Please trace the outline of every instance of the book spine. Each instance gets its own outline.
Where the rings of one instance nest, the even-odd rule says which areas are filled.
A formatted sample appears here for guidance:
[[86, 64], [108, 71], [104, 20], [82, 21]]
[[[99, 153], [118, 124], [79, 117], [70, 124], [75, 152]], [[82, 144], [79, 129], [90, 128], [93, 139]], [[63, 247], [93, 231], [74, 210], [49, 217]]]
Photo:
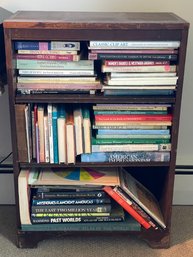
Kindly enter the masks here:
[[52, 199], [61, 199], [66, 198], [70, 199], [77, 198], [102, 198], [106, 197], [106, 193], [102, 191], [98, 191], [94, 192], [90, 191], [86, 192], [77, 191], [79, 192], [37, 192], [35, 196], [36, 199], [44, 199], [48, 198], [49, 200]]
[[27, 60], [54, 60], [71, 61], [79, 61], [80, 58], [79, 55], [67, 54], [62, 55], [50, 54], [46, 55], [46, 54], [17, 54], [16, 57], [16, 59]]
[[43, 70], [48, 69], [52, 70], [55, 69], [72, 69], [85, 70], [83, 69], [90, 70], [94, 70], [94, 62], [90, 60], [82, 60], [78, 62], [61, 61], [59, 60], [56, 61], [52, 60], [29, 60], [17, 59], [16, 62], [17, 69], [43, 69]]
[[97, 217], [110, 216], [110, 212], [106, 213], [100, 212], [87, 212], [89, 213], [83, 212], [84, 213], [76, 212], [70, 213], [66, 212], [62, 213], [48, 212], [50, 213], [31, 213], [31, 217], [43, 218], [44, 217]]
[[51, 217], [43, 218], [39, 218], [31, 217], [31, 220], [32, 224], [50, 224], [55, 223], [53, 224], [62, 223], [75, 223], [100, 222], [116, 222], [123, 221], [123, 217], [115, 216], [116, 217], [106, 216], [102, 216], [100, 217], [61, 217], [55, 218]]
[[42, 206], [59, 205], [77, 205], [81, 204], [85, 205], [86, 204], [90, 205], [91, 204], [98, 204], [109, 203], [110, 201], [110, 199], [108, 198], [102, 198], [98, 199], [98, 198], [83, 199], [79, 198], [81, 199], [62, 199], [44, 200], [40, 200], [32, 199], [32, 206]]
[[168, 135], [170, 134], [170, 130], [168, 129], [162, 130], [164, 129], [157, 130], [153, 129], [149, 130], [148, 129], [144, 130], [137, 129], [127, 130], [126, 129], [120, 130], [102, 129], [98, 129], [97, 132], [98, 135], [113, 135], [113, 134], [117, 135], [121, 134], [119, 135], [144, 135], [142, 134], [151, 135]]
[[92, 152], [116, 152], [114, 151], [121, 152], [125, 151], [127, 152], [144, 151], [171, 151], [171, 144], [126, 144], [124, 145], [92, 145]]
[[49, 140], [48, 125], [48, 116], [47, 113], [44, 117], [44, 140], [45, 156], [45, 162], [48, 163], [50, 162], [49, 149]]
[[89, 47], [92, 49], [128, 49], [132, 48], [136, 49], [149, 48], [147, 49], [158, 48], [178, 48], [180, 45], [180, 41], [90, 41], [89, 43]]
[[40, 105], [39, 104], [37, 112], [38, 116], [38, 120], [39, 136], [39, 140], [40, 144], [39, 147], [40, 151], [39, 154], [40, 158], [40, 162], [45, 162], [45, 150], [44, 133], [44, 107]]
[[49, 144], [49, 149], [50, 163], [54, 163], [54, 153], [53, 146], [54, 148], [53, 143], [53, 133], [52, 118], [52, 104], [48, 104], [47, 106], [48, 118], [48, 128]]
[[145, 66], [162, 65], [168, 65], [171, 63], [168, 61], [128, 61], [112, 60], [105, 60], [104, 63], [105, 66]]
[[176, 72], [176, 65], [166, 65], [148, 66], [116, 66], [112, 67], [104, 66], [103, 64], [102, 68], [102, 72], [135, 72]]
[[84, 69], [80, 70], [76, 69], [72, 68], [74, 69], [65, 70], [60, 69], [62, 70], [49, 69], [51, 70], [43, 69], [29, 69], [19, 69], [18, 71], [20, 75], [33, 76], [64, 76], [62, 75], [69, 76], [93, 76], [94, 74], [94, 70], [88, 69]]
[[106, 145], [127, 144], [165, 144], [170, 143], [170, 139], [154, 138], [156, 139], [150, 138], [116, 138], [92, 138], [92, 145]]
[[107, 186], [103, 187], [103, 190], [108, 194], [119, 204], [135, 219], [141, 224], [144, 228], [149, 229], [151, 226], [146, 220], [133, 209], [131, 205], [120, 197], [113, 189], [114, 188], [108, 187], [110, 186]]
[[57, 105], [53, 105], [52, 115], [52, 119], [53, 133], [53, 145], [54, 159], [54, 163], [59, 163], [58, 147], [58, 131], [57, 124], [58, 114]]
[[81, 157], [81, 162], [114, 162], [158, 162], [169, 162], [170, 160], [170, 152], [150, 152], [141, 151], [137, 152], [94, 152], [90, 154], [82, 154]]
[[101, 110], [97, 111], [94, 111], [94, 114], [97, 115], [116, 115], [120, 114], [124, 115], [122, 114], [126, 115], [124, 114], [131, 115], [129, 114], [134, 115], [138, 115], [145, 114], [143, 115], [152, 114], [156, 114], [158, 115], [163, 114], [167, 114], [167, 111], [142, 111], [144, 110], [139, 111], [141, 110], [137, 111], [134, 110], [132, 111], [133, 110], [129, 111], [130, 110], [126, 111], [122, 110], [118, 111], [114, 110], [110, 111], [111, 110], [101, 111], [103, 110], [99, 111]]
[[133, 115], [121, 114], [115, 115], [117, 114], [112, 115], [108, 115], [104, 114], [105, 115], [97, 115], [99, 114], [95, 115], [95, 120], [98, 121], [171, 121], [172, 119], [172, 115], [169, 114], [165, 115]]
[[49, 42], [45, 42], [29, 41], [15, 41], [14, 46], [15, 50], [50, 50], [50, 44]]
[[74, 50], [79, 51], [80, 49], [80, 42], [75, 42], [69, 41], [71, 42], [61, 41], [51, 41], [51, 46], [49, 47], [53, 50]]

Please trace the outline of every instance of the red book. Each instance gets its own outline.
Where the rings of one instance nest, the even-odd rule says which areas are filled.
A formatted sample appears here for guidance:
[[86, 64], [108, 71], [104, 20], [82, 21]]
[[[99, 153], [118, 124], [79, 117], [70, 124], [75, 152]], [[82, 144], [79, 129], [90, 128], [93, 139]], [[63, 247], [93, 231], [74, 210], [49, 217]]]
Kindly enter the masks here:
[[80, 56], [75, 54], [66, 54], [62, 55], [52, 54], [17, 54], [16, 57], [16, 59], [34, 60], [55, 60], [72, 61], [78, 61], [80, 60]]
[[119, 114], [111, 114], [109, 115], [95, 115], [95, 121], [172, 121], [172, 115], [169, 114], [165, 115], [141, 115]]
[[137, 211], [133, 209], [133, 207], [126, 202], [123, 198], [114, 191], [112, 187], [108, 186], [103, 187], [103, 189], [107, 194], [108, 194], [119, 204], [137, 221], [141, 224], [144, 228], [149, 229], [151, 226]]

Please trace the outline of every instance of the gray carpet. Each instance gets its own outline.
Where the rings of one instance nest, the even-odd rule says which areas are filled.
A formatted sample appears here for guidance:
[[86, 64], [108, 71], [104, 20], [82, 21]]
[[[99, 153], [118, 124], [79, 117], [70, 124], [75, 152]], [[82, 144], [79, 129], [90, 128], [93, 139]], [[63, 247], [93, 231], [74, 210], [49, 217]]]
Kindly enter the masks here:
[[152, 249], [144, 242], [131, 236], [119, 237], [115, 235], [114, 237], [95, 236], [91, 237], [77, 237], [73, 239], [73, 237], [66, 237], [62, 239], [54, 239], [41, 241], [36, 249], [18, 249], [15, 245], [15, 235], [16, 231], [15, 220], [15, 210], [14, 206], [0, 206], [0, 257], [10, 257], [14, 256], [27, 257], [37, 256], [38, 257], [58, 257], [62, 256], [69, 257], [118, 257], [116, 256], [125, 257], [139, 257], [144, 256], [151, 257], [165, 257], [163, 256], [171, 257], [175, 256], [176, 257], [193, 257], [193, 206], [173, 206], [172, 227], [171, 247], [168, 249], [158, 250]]

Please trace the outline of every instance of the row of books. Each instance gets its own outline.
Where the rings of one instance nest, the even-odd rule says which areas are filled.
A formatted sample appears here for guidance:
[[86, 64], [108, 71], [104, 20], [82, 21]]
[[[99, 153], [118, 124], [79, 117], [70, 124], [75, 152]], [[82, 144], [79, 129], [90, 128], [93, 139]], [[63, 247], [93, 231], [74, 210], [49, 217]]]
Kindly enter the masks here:
[[170, 157], [171, 143], [171, 138], [170, 129], [172, 122], [171, 105], [167, 104], [97, 104], [92, 107], [84, 104], [71, 106], [67, 104], [21, 104], [16, 106], [16, 124], [19, 149], [19, 160], [25, 162], [30, 162], [33, 160], [39, 163], [64, 163], [68, 164], [76, 162], [77, 158], [84, 162], [110, 162], [143, 161], [169, 161]]
[[22, 226], [29, 225], [38, 225], [42, 224], [47, 225], [74, 223], [78, 224], [85, 223], [104, 223], [104, 227], [109, 226], [106, 223], [112, 224], [112, 228], [117, 229], [118, 224], [127, 221], [128, 215], [146, 229], [152, 228], [155, 229], [165, 229], [166, 226], [157, 200], [151, 192], [124, 169], [118, 170], [118, 168], [108, 168], [104, 169], [100, 168], [95, 169], [83, 168], [76, 169], [72, 168], [61, 171], [45, 170], [37, 171], [21, 170], [19, 177], [19, 188], [20, 218]]
[[[15, 41], [16, 59], [16, 68], [18, 69], [17, 86], [18, 93], [26, 94], [33, 93], [87, 93], [94, 94], [98, 91], [104, 92], [104, 95], [170, 95], [175, 93], [177, 86], [177, 79], [176, 68], [178, 57], [178, 49], [180, 46], [178, 41], [159, 41], [155, 42], [133, 41], [90, 41], [88, 46], [83, 42], [67, 42], [53, 41], [49, 42], [27, 41]], [[68, 47], [72, 44], [72, 48]], [[88, 56], [84, 52], [88, 52]]]

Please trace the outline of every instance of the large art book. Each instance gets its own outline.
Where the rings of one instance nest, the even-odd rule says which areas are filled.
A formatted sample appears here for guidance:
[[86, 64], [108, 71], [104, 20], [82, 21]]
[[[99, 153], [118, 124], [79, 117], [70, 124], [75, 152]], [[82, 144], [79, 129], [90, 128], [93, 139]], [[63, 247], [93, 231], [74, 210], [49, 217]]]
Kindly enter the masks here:
[[106, 185], [115, 186], [120, 184], [119, 174], [119, 170], [117, 167], [109, 168], [85, 168], [77, 167], [75, 168], [68, 168], [60, 170], [60, 169], [56, 170], [48, 169], [46, 170], [42, 169], [37, 175], [35, 179], [34, 178], [33, 173], [31, 170], [31, 175], [28, 183], [32, 185], [64, 185], [69, 186], [73, 185], [78, 186], [99, 186]]
[[124, 170], [120, 173], [120, 185], [123, 190], [127, 194], [151, 217], [163, 228], [165, 229], [166, 227], [159, 205], [157, 200], [151, 192], [137, 180], [130, 174]]

